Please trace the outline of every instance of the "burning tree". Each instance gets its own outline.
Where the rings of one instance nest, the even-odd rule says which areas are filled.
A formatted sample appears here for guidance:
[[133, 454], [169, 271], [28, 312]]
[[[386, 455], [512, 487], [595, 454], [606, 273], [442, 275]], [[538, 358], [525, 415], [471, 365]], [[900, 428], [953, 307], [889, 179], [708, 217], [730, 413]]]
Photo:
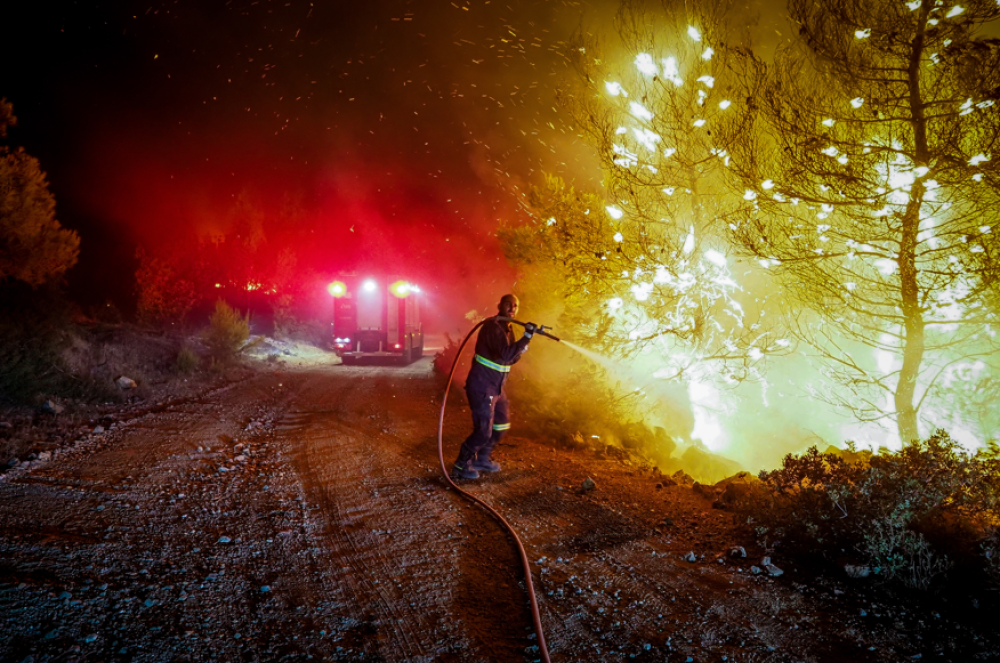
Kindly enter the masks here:
[[[928, 396], [954, 380], [977, 382], [995, 363], [997, 263], [1000, 174], [993, 159], [1000, 133], [1000, 43], [977, 37], [977, 27], [1000, 16], [996, 0], [971, 0], [960, 5], [934, 0], [879, 2], [864, 0], [790, 0], [790, 15], [800, 29], [798, 39], [778, 53], [772, 66], [753, 59], [746, 76], [751, 88], [744, 116], [755, 129], [732, 135], [733, 172], [751, 205], [732, 226], [735, 242], [772, 271], [792, 300], [817, 315], [803, 315], [794, 323], [799, 336], [820, 351], [828, 376], [848, 390], [835, 402], [852, 407], [862, 421], [895, 417], [902, 442], [918, 439], [918, 413]], [[860, 344], [872, 351], [853, 353], [850, 344]]]
[[678, 377], [705, 370], [706, 360], [717, 360], [723, 380], [733, 383], [757, 376], [757, 363], [769, 353], [784, 352], [791, 345], [763, 323], [763, 304], [746, 295], [733, 277], [724, 225], [744, 201], [731, 199], [723, 176], [731, 154], [718, 129], [727, 125], [725, 135], [739, 136], [735, 123], [745, 116], [733, 114], [735, 83], [730, 54], [718, 44], [729, 4], [722, 2], [694, 16], [673, 11], [654, 16], [639, 3], [624, 2], [617, 17], [617, 30], [629, 59], [627, 66], [608, 61], [599, 43], [583, 42], [573, 51], [583, 86], [561, 91], [560, 101], [588, 142], [594, 147], [605, 177], [605, 193], [580, 193], [554, 177], [532, 191], [526, 202], [534, 224], [501, 231], [508, 257], [515, 263], [553, 264], [564, 288], [570, 325], [591, 345], [618, 354], [655, 356], [658, 377]]

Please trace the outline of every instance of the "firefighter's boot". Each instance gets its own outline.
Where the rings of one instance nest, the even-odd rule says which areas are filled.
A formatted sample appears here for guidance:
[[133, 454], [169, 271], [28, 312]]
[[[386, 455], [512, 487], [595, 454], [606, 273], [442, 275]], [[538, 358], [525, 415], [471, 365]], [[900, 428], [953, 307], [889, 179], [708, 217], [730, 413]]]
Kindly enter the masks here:
[[494, 473], [500, 472], [501, 468], [500, 464], [492, 460], [487, 456], [483, 457], [482, 455], [472, 462], [472, 467], [479, 472]]
[[479, 473], [474, 466], [474, 461], [470, 460], [465, 462], [456, 462], [453, 466], [451, 474], [453, 479], [457, 479], [474, 480], [480, 477]]
[[494, 473], [500, 472], [501, 468], [500, 464], [491, 459], [491, 454], [496, 445], [499, 440], [492, 440], [485, 447], [480, 450], [472, 462], [472, 467], [479, 472]]

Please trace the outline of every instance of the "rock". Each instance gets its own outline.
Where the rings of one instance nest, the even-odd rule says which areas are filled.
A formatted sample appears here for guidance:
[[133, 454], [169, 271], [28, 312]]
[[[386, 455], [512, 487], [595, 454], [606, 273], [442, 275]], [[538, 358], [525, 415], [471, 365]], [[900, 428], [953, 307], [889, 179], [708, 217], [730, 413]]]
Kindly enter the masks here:
[[679, 485], [685, 485], [690, 486], [696, 483], [692, 477], [682, 470], [679, 470], [670, 477]]
[[226, 536], [222, 536], [218, 539], [217, 543], [222, 544], [227, 544], [231, 543], [231, 541], [230, 537]]
[[91, 432], [96, 435], [104, 434], [105, 430], [103, 426], [97, 425]]
[[716, 497], [716, 491], [714, 487], [697, 482], [693, 482], [692, 488], [695, 493], [703, 497], [714, 501]]
[[42, 413], [53, 414], [59, 414], [63, 412], [65, 408], [59, 403], [53, 399], [48, 399], [42, 404], [41, 409]]
[[783, 575], [784, 571], [772, 564], [765, 564], [764, 567], [767, 572], [773, 577], [777, 577]]
[[720, 498], [727, 505], [737, 502], [749, 495], [751, 488], [748, 484], [731, 483], [726, 486]]
[[843, 567], [845, 572], [849, 577], [857, 579], [866, 578], [871, 574], [871, 568], [865, 565], [845, 564]]
[[674, 525], [674, 521], [669, 517], [664, 517], [662, 524], [667, 527], [673, 527]]
[[137, 388], [137, 383], [132, 379], [123, 375], [118, 377], [115, 381], [115, 383], [120, 389], [124, 390]]
[[754, 565], [750, 567], [750, 572], [755, 575], [759, 575], [763, 570], [759, 567], [755, 565]]
[[741, 471], [715, 484], [717, 491], [721, 493], [720, 496], [721, 501], [728, 505], [738, 502], [748, 496], [756, 485], [761, 483], [759, 478], [745, 471]]
[[746, 558], [747, 555], [745, 549], [741, 546], [736, 546], [731, 548], [729, 552], [729, 556], [735, 558]]
[[583, 491], [587, 492], [592, 491], [596, 488], [596, 483], [588, 476], [583, 482], [581, 487]]
[[239, 462], [241, 463], [246, 461], [246, 456], [241, 454], [237, 455], [234, 459], [235, 462]]
[[37, 461], [50, 461], [52, 457], [52, 453], [48, 451], [43, 451], [38, 453]]
[[682, 558], [686, 561], [689, 562], [697, 562], [697, 558], [693, 551], [688, 553]]

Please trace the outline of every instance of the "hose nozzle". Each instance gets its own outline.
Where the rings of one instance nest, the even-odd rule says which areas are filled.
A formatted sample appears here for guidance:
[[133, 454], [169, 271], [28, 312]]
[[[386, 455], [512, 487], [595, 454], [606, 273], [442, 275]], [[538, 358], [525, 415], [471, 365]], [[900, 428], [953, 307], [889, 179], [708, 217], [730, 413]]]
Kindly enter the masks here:
[[[542, 325], [538, 325], [535, 330], [534, 333], [542, 335], [555, 341], [562, 341], [559, 337], [545, 331], [546, 329], [550, 330], [554, 327]], [[497, 319], [501, 321], [514, 323], [523, 327], [526, 327], [526, 323], [520, 321], [506, 316], [498, 316]]]
[[535, 331], [536, 333], [556, 341], [562, 341], [559, 337], [545, 331], [547, 329], [552, 329], [552, 326], [539, 325]]

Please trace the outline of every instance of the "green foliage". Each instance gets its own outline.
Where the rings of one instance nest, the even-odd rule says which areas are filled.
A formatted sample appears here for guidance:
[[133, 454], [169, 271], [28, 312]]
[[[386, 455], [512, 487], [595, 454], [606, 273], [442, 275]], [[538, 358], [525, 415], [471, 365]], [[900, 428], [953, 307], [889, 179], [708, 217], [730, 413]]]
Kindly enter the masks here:
[[[12, 278], [35, 286], [57, 279], [76, 263], [79, 251], [79, 236], [74, 232], [63, 228], [55, 218], [55, 200], [48, 188], [48, 183], [38, 161], [19, 148], [11, 150], [8, 146], [0, 146], [0, 282]], [[5, 138], [7, 127], [16, 124], [11, 105], [4, 99], [0, 99], [0, 138]]]
[[249, 315], [242, 315], [223, 301], [218, 300], [207, 331], [206, 338], [210, 353], [213, 359], [220, 363], [226, 363], [232, 361], [240, 351], [249, 337]]
[[855, 459], [849, 461], [839, 454], [818, 452], [815, 446], [800, 456], [787, 455], [780, 469], [761, 473], [762, 486], [744, 505], [756, 524], [758, 535], [772, 542], [778, 540], [789, 547], [814, 554], [817, 549], [834, 558], [844, 551], [857, 556], [878, 575], [916, 589], [927, 589], [935, 577], [948, 569], [955, 559], [982, 548], [985, 572], [996, 566], [997, 537], [990, 528], [997, 522], [1000, 468], [993, 445], [972, 455], [964, 451], [942, 430], [925, 441], [918, 441], [898, 451], [875, 455], [847, 454]]

